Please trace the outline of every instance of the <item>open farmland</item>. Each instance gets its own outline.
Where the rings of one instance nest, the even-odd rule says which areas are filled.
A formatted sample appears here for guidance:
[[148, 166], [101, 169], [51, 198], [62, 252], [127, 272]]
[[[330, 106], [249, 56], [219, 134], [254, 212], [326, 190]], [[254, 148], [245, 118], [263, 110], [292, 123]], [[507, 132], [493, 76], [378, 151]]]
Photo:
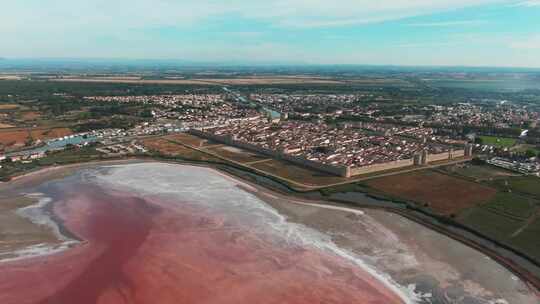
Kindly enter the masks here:
[[458, 221], [465, 225], [490, 237], [500, 241], [506, 242], [515, 232], [521, 228], [525, 221], [522, 220], [502, 215], [494, 212], [486, 208], [480, 207], [475, 207], [461, 214]]
[[59, 78], [48, 78], [47, 80], [51, 82], [112, 83], [137, 84], [196, 85], [302, 85], [306, 84], [313, 85], [340, 85], [349, 84], [357, 86], [372, 87], [411, 87], [415, 85], [402, 79], [378, 78], [359, 78], [343, 79], [331, 77], [322, 77], [306, 75], [300, 75], [292, 76], [282, 75], [231, 77], [219, 77], [199, 75], [198, 77], [188, 78], [174, 78], [148, 79], [141, 77], [92, 77], [74, 76]]
[[163, 138], [174, 141], [180, 142], [187, 145], [194, 147], [200, 147], [207, 143], [207, 140], [185, 133], [180, 133], [172, 135], [171, 135], [163, 137]]
[[511, 191], [533, 196], [540, 197], [540, 178], [533, 176], [521, 176], [517, 177], [510, 177], [506, 179], [493, 182], [493, 185], [504, 190], [509, 190]]
[[343, 182], [347, 181], [347, 179], [323, 173], [298, 166], [291, 163], [278, 160], [269, 160], [250, 165], [250, 167], [263, 171], [282, 178], [286, 180], [290, 180], [294, 182], [312, 186], [324, 186], [330, 184]]
[[428, 85], [440, 88], [455, 88], [471, 90], [494, 92], [512, 92], [538, 88], [538, 82], [531, 79], [494, 79], [490, 78], [470, 79], [464, 79], [440, 78], [438, 79], [423, 79]]
[[417, 172], [380, 178], [371, 180], [366, 183], [369, 187], [386, 194], [418, 203], [428, 206], [435, 211], [441, 214], [448, 215], [456, 214], [463, 210], [488, 201], [492, 199], [496, 193], [496, 189], [443, 174], [427, 170], [421, 172]]
[[130, 78], [92, 77], [76, 77], [53, 79], [49, 79], [49, 81], [62, 82], [77, 82], [100, 83], [116, 83], [139, 84], [168, 84], [191, 85], [265, 85], [288, 84], [340, 84], [344, 83], [338, 80], [316, 77], [297, 77], [275, 76], [252, 76], [254, 77], [231, 78], [201, 78], [179, 79], [156, 79]]
[[163, 138], [154, 138], [152, 139], [147, 139], [143, 141], [144, 146], [150, 150], [158, 153], [165, 156], [173, 157], [177, 157], [188, 160], [205, 161], [220, 161], [215, 158], [208, 155], [174, 142], [170, 140]]
[[211, 146], [204, 149], [207, 151], [233, 161], [243, 163], [247, 163], [260, 161], [269, 158], [259, 154], [252, 153], [248, 151], [234, 147], [225, 146], [221, 145]]
[[486, 165], [459, 164], [458, 164], [441, 168], [441, 169], [450, 174], [454, 174], [479, 181], [506, 177], [515, 175], [517, 174], [508, 170], [501, 169], [494, 166]]
[[71, 130], [67, 128], [54, 128], [50, 129], [46, 128], [39, 128], [37, 129], [8, 129], [0, 131], [0, 145], [7, 147], [18, 146], [24, 146], [28, 141], [45, 140], [52, 139], [61, 137], [72, 134]]
[[0, 122], [0, 129], [2, 129], [14, 127], [14, 126], [9, 124], [3, 123]]
[[19, 108], [19, 105], [15, 104], [0, 104], [0, 110], [14, 110]]
[[524, 227], [522, 231], [520, 231], [519, 235], [512, 237], [509, 241], [511, 245], [523, 251], [528, 253], [533, 256], [536, 260], [540, 261], [540, 217], [538, 214], [534, 220]]
[[[302, 190], [313, 187], [324, 187], [333, 184], [346, 182], [348, 179], [316, 171], [284, 161], [273, 159], [267, 156], [242, 149], [217, 143], [188, 134], [182, 133], [162, 137], [161, 140], [154, 139], [149, 142], [144, 144], [150, 149], [166, 153], [168, 155], [181, 156], [195, 152], [201, 155], [205, 155], [214, 160], [233, 162], [250, 169], [255, 169], [280, 179], [294, 187], [298, 187]], [[190, 147], [182, 146], [186, 145]]]
[[458, 218], [459, 222], [488, 236], [511, 246], [519, 250], [540, 261], [540, 239], [538, 238], [540, 231], [540, 201], [511, 193], [498, 193], [494, 199], [485, 205], [474, 207], [461, 213]]
[[136, 84], [140, 85], [145, 84], [153, 84], [160, 85], [158, 84], [169, 85], [219, 85], [219, 83], [206, 82], [198, 80], [165, 80], [161, 79], [155, 80], [133, 79], [122, 79], [100, 78], [62, 78], [58, 79], [51, 79], [48, 81], [55, 82], [83, 83], [98, 83], [121, 84]]
[[525, 197], [511, 193], [499, 192], [493, 200], [482, 206], [485, 208], [495, 213], [521, 220], [526, 220], [531, 216], [536, 213], [538, 206], [538, 201]]
[[210, 78], [196, 79], [205, 83], [211, 83], [233, 85], [265, 85], [288, 84], [342, 84], [342, 82], [337, 80], [332, 79], [328, 79], [316, 77], [285, 77], [255, 77], [233, 78], [226, 78], [222, 79], [218, 78]]
[[41, 117], [42, 116], [39, 112], [33, 111], [28, 111], [26, 112], [22, 112], [21, 115], [21, 119], [25, 121], [30, 121], [35, 120]]

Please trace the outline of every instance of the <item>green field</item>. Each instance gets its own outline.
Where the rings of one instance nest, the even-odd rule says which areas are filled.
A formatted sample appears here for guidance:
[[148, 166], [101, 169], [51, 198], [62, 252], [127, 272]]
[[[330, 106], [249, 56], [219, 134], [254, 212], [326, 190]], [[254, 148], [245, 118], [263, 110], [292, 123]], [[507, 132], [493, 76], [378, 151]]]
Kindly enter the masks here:
[[366, 187], [360, 185], [356, 183], [352, 183], [348, 184], [345, 184], [331, 187], [323, 189], [320, 190], [321, 194], [326, 195], [324, 196], [329, 196], [333, 194], [339, 193], [356, 192], [366, 192]]
[[480, 137], [482, 144], [489, 145], [501, 148], [509, 148], [515, 145], [517, 141], [516, 139], [512, 138], [499, 137], [489, 136], [480, 136]]
[[494, 213], [484, 208], [475, 208], [464, 213], [459, 220], [463, 224], [480, 232], [492, 238], [509, 245], [535, 259], [540, 262], [540, 217], [538, 217], [531, 224], [526, 221], [514, 219]]
[[540, 178], [533, 176], [521, 176], [517, 177], [509, 177], [504, 179], [498, 180], [493, 182], [492, 185], [500, 189], [507, 190], [527, 195], [536, 196], [534, 197], [540, 198]]
[[284, 161], [272, 159], [271, 160], [254, 164], [248, 167], [251, 167], [282, 178], [291, 181], [311, 186], [323, 186], [335, 183], [346, 182], [348, 179], [312, 170]]
[[512, 218], [495, 213], [488, 209], [483, 207], [474, 207], [464, 212], [459, 216], [458, 221], [465, 225], [482, 233], [490, 237], [503, 242], [507, 242], [511, 235], [521, 228], [525, 221]]
[[538, 218], [521, 232], [517, 236], [510, 239], [510, 244], [515, 247], [524, 252], [530, 255], [535, 259], [540, 260], [540, 218]]
[[525, 90], [534, 89], [538, 88], [538, 82], [533, 80], [519, 79], [480, 79], [441, 79], [425, 80], [430, 86], [441, 88], [455, 88], [471, 90], [495, 92], [517, 92]]
[[540, 148], [534, 145], [522, 144], [513, 148], [512, 151], [517, 152], [521, 152], [521, 153], [529, 151], [535, 152], [536, 154], [540, 154]]
[[514, 173], [510, 171], [498, 168], [494, 166], [486, 165], [479, 165], [465, 164], [467, 165], [459, 164], [461, 165], [456, 165], [444, 167], [445, 172], [463, 177], [469, 178], [477, 180], [483, 180], [495, 178], [505, 178], [503, 177], [514, 175]]
[[493, 212], [503, 216], [507, 216], [512, 218], [526, 220], [535, 213], [538, 207], [538, 201], [512, 193], [505, 193], [499, 192], [493, 200], [482, 206], [485, 208]]
[[540, 201], [534, 198], [513, 193], [504, 192], [500, 192], [491, 201], [481, 206], [476, 207], [463, 211], [458, 217], [459, 222], [488, 236], [511, 246], [519, 250], [536, 259], [540, 260], [540, 218], [536, 216], [540, 210]]

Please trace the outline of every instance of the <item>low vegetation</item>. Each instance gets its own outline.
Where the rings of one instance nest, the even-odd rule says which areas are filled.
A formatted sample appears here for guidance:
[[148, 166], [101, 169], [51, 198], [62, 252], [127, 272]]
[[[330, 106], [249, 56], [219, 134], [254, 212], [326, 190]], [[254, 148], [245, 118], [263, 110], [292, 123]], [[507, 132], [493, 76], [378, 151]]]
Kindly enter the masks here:
[[57, 138], [72, 134], [71, 130], [67, 128], [32, 128], [26, 129], [19, 128], [15, 129], [10, 129], [0, 130], [0, 148], [6, 148], [23, 147], [37, 142], [38, 141], [44, 141], [44, 140]]
[[500, 148], [509, 148], [513, 146], [517, 143], [517, 140], [513, 138], [502, 137], [488, 136], [480, 136], [480, 138], [481, 144], [493, 146]]
[[98, 160], [102, 159], [102, 153], [98, 152], [94, 147], [86, 147], [82, 148], [73, 148], [61, 151], [47, 153], [46, 157], [34, 160], [21, 162], [2, 162], [0, 170], [0, 180], [8, 181], [11, 177], [34, 170], [53, 165], [64, 165], [68, 164]]
[[219, 162], [220, 160], [209, 155], [190, 148], [189, 148], [165, 138], [151, 138], [143, 141], [144, 146], [150, 149], [151, 154], [168, 158], [177, 158], [182, 160], [195, 161], [204, 161]]
[[493, 185], [504, 191], [506, 191], [528, 195], [533, 196], [540, 198], [540, 178], [533, 176], [517, 176], [504, 179], [500, 179], [493, 182], [492, 185]]
[[367, 186], [377, 191], [399, 198], [418, 203], [419, 205], [427, 207], [440, 214], [447, 215], [455, 215], [463, 210], [491, 200], [496, 195], [496, 189], [433, 171], [424, 171], [386, 177], [375, 179], [365, 182]]

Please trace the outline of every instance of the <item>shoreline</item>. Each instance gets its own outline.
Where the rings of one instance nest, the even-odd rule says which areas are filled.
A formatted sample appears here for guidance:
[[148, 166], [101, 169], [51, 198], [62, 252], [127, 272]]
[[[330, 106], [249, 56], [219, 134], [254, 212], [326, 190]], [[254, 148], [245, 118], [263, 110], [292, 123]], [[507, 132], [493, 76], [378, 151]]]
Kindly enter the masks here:
[[[426, 228], [442, 234], [458, 242], [491, 258], [496, 262], [517, 276], [524, 282], [538, 295], [540, 295], [540, 279], [528, 272], [518, 263], [511, 260], [484, 246], [456, 233], [433, 224], [397, 208], [379, 207], [364, 208], [360, 206], [352, 206], [342, 203], [304, 197], [300, 197], [294, 193], [290, 194], [283, 193], [267, 187], [258, 183], [233, 174], [227, 171], [221, 170], [216, 165], [196, 163], [158, 160], [145, 158], [129, 158], [131, 159], [112, 160], [94, 161], [86, 163], [79, 163], [60, 166], [48, 167], [21, 175], [8, 182], [0, 183], [0, 189], [5, 187], [12, 188], [17, 188], [28, 185], [37, 184], [47, 179], [56, 178], [66, 175], [73, 171], [99, 165], [117, 165], [133, 163], [156, 162], [169, 164], [194, 166], [210, 168], [219, 174], [233, 180], [240, 185], [244, 184], [249, 187], [238, 186], [244, 189], [243, 190], [259, 197], [256, 192], [261, 191], [264, 195], [268, 195], [277, 199], [283, 199], [294, 204], [310, 207], [327, 209], [335, 211], [347, 212], [361, 214], [365, 212], [360, 209], [374, 209], [397, 215], [421, 225]], [[84, 240], [81, 244], [76, 245], [76, 247], [84, 244]]]

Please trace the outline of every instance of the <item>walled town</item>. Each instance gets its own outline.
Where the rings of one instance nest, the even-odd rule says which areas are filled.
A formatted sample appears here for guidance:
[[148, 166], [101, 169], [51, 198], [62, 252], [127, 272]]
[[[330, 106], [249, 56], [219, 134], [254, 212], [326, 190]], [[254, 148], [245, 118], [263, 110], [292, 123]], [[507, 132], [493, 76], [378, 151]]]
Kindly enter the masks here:
[[[249, 94], [246, 98], [239, 93], [227, 89], [224, 94], [188, 94], [109, 96], [86, 96], [83, 100], [90, 104], [134, 105], [144, 107], [148, 117], [146, 121], [127, 129], [96, 130], [49, 140], [53, 143], [65, 141], [66, 145], [52, 145], [57, 150], [70, 143], [70, 138], [92, 138], [75, 143], [84, 145], [90, 142], [100, 142], [110, 148], [100, 148], [101, 152], [114, 155], [117, 151], [145, 151], [141, 146], [120, 147], [125, 142], [136, 141], [137, 137], [168, 133], [191, 131], [199, 136], [285, 159], [325, 172], [347, 177], [372, 172], [472, 157], [474, 151], [495, 153], [499, 151], [497, 145], [482, 144], [474, 140], [475, 132], [456, 132], [455, 125], [485, 128], [503, 128], [532, 125], [540, 118], [539, 113], [505, 101], [490, 101], [486, 106], [482, 102], [447, 105], [412, 105], [389, 109], [384, 102], [384, 97], [373, 94]], [[3, 154], [3, 159], [12, 156], [14, 160], [44, 158], [44, 149]], [[274, 117], [268, 113], [278, 113]]]

